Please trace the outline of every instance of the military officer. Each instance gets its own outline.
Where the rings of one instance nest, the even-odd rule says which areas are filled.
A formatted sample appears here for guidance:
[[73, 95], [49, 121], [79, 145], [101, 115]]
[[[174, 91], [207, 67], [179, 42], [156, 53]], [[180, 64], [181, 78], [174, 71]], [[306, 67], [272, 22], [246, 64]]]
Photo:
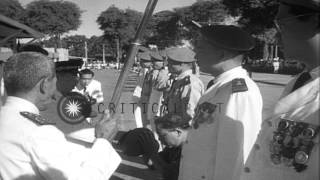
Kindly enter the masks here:
[[154, 51], [150, 53], [151, 59], [153, 66], [151, 74], [151, 81], [152, 87], [147, 110], [148, 111], [148, 115], [147, 117], [150, 122], [151, 129], [155, 132], [154, 118], [160, 114], [160, 109], [163, 97], [163, 92], [161, 88], [161, 84], [167, 83], [165, 82], [169, 80], [168, 70], [164, 67], [164, 58], [160, 53], [159, 51]]
[[239, 28], [234, 26], [217, 25], [215, 26], [206, 26], [201, 28], [201, 37], [197, 42], [195, 48], [201, 71], [212, 74], [215, 77], [213, 85], [208, 89], [200, 99], [198, 103], [192, 125], [193, 129], [189, 131], [187, 142], [183, 145], [180, 166], [179, 180], [193, 180], [197, 179], [218, 180], [236, 180], [240, 179], [240, 173], [244, 166], [244, 161], [252, 147], [261, 124], [262, 104], [262, 98], [258, 87], [249, 77], [246, 71], [240, 66], [245, 52], [251, 50], [254, 46], [254, 40], [250, 35]]
[[274, 107], [274, 110], [264, 122], [254, 147], [250, 155], [246, 164], [246, 168], [251, 171], [244, 172], [243, 177], [244, 180], [265, 180], [269, 179], [280, 180], [319, 180], [319, 127], [320, 123], [319, 118], [319, 99], [320, 69], [319, 65], [320, 59], [319, 49], [320, 35], [319, 16], [320, 18], [320, 0], [280, 0], [280, 4], [277, 16], [275, 21], [281, 33], [284, 47], [284, 55], [301, 61], [306, 64], [306, 70], [300, 74], [289, 83], [278, 101]]
[[138, 127], [144, 127], [148, 124], [147, 115], [147, 111], [148, 103], [152, 88], [151, 76], [152, 64], [150, 54], [150, 52], [146, 51], [148, 52], [143, 52], [138, 54], [138, 56], [140, 63], [141, 67], [140, 71], [138, 75], [137, 85], [133, 93], [133, 99], [134, 103], [136, 103], [134, 111], [135, 119], [137, 128]]
[[167, 50], [168, 66], [170, 72], [174, 78], [173, 82], [170, 89], [165, 98], [166, 113], [173, 113], [181, 116], [186, 121], [190, 121], [194, 116], [194, 110], [200, 98], [204, 92], [204, 86], [201, 80], [194, 74], [193, 65], [196, 60], [195, 57], [195, 53], [187, 47], [175, 47]]
[[0, 112], [0, 172], [2, 180], [23, 179], [109, 179], [120, 163], [121, 159], [111, 145], [109, 141], [113, 131], [114, 123], [107, 118], [102, 120], [96, 125], [95, 134], [96, 138], [91, 148], [87, 149], [81, 148], [67, 141], [63, 133], [54, 126], [52, 122], [41, 117], [39, 111], [48, 105], [52, 100], [56, 87], [56, 81], [55, 70], [53, 62], [48, 57], [36, 52], [21, 52], [10, 57], [4, 66], [4, 82], [8, 97], [6, 102]]

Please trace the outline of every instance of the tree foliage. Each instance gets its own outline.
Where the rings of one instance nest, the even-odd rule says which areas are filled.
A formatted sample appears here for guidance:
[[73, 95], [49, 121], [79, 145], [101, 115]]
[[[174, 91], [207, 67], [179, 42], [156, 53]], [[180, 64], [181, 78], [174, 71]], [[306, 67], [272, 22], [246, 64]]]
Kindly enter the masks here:
[[138, 27], [140, 21], [142, 17], [142, 13], [139, 12], [131, 9], [122, 10], [112, 5], [106, 10], [101, 13], [98, 18], [97, 21], [100, 27], [100, 29], [104, 31], [104, 38], [108, 40], [112, 43], [115, 44], [115, 40], [119, 40], [122, 47], [129, 45], [131, 40], [133, 39], [136, 31]]
[[18, 0], [1, 0], [0, 3], [0, 14], [1, 14], [8, 17], [18, 21], [24, 16], [25, 11], [24, 9]]
[[163, 11], [156, 13], [153, 17], [154, 24], [152, 36], [148, 39], [148, 43], [153, 43], [157, 44], [161, 48], [172, 46], [180, 44], [183, 39], [195, 39], [197, 35], [197, 30], [193, 24], [192, 25], [192, 20], [205, 24], [218, 24], [224, 22], [225, 18], [231, 16], [225, 5], [218, 1], [198, 1], [190, 6], [176, 8], [172, 11]]
[[80, 18], [82, 12], [78, 6], [78, 5], [72, 2], [66, 1], [57, 1], [41, 0], [37, 0], [39, 1], [34, 1], [28, 4], [26, 8], [26, 14], [24, 20], [24, 22], [28, 25], [41, 32], [50, 36], [60, 36], [65, 33], [69, 32], [71, 30], [75, 30], [79, 27], [81, 23]]

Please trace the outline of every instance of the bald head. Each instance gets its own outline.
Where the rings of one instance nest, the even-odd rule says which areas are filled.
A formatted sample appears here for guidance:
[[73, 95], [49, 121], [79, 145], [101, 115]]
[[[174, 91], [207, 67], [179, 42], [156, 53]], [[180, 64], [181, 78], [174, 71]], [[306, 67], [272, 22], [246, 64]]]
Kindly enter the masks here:
[[49, 78], [50, 79], [55, 77], [54, 65], [52, 61], [48, 59], [48, 57], [36, 52], [22, 52], [14, 55], [8, 59], [4, 66], [4, 81], [6, 90], [8, 95], [16, 95], [20, 93], [27, 93], [32, 90], [41, 79]]

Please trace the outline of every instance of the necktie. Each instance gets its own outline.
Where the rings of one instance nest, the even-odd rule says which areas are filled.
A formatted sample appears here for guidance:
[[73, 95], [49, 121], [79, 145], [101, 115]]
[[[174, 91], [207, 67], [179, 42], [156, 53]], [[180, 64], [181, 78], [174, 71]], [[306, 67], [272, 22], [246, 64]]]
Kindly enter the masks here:
[[292, 92], [301, 87], [308, 81], [312, 78], [309, 72], [305, 72], [301, 74], [297, 79], [291, 91]]

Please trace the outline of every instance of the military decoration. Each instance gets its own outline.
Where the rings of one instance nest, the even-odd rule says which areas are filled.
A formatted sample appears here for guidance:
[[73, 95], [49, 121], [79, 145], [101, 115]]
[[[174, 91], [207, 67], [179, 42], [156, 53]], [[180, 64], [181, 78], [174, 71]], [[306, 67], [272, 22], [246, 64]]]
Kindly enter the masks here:
[[195, 114], [194, 121], [193, 125], [196, 130], [199, 126], [201, 124], [206, 122], [206, 123], [210, 124], [214, 122], [214, 117], [213, 115], [217, 107], [217, 105], [207, 102], [205, 102], [199, 105], [198, 106], [195, 111], [196, 112]]
[[270, 143], [270, 157], [272, 162], [276, 165], [280, 164], [284, 164], [285, 166], [294, 168], [298, 172], [304, 171], [307, 167], [307, 163], [309, 160], [314, 144], [313, 140], [318, 134], [319, 130], [319, 126], [314, 125], [302, 122], [297, 122], [285, 119], [281, 119], [278, 125], [277, 129], [273, 134], [273, 138]]

